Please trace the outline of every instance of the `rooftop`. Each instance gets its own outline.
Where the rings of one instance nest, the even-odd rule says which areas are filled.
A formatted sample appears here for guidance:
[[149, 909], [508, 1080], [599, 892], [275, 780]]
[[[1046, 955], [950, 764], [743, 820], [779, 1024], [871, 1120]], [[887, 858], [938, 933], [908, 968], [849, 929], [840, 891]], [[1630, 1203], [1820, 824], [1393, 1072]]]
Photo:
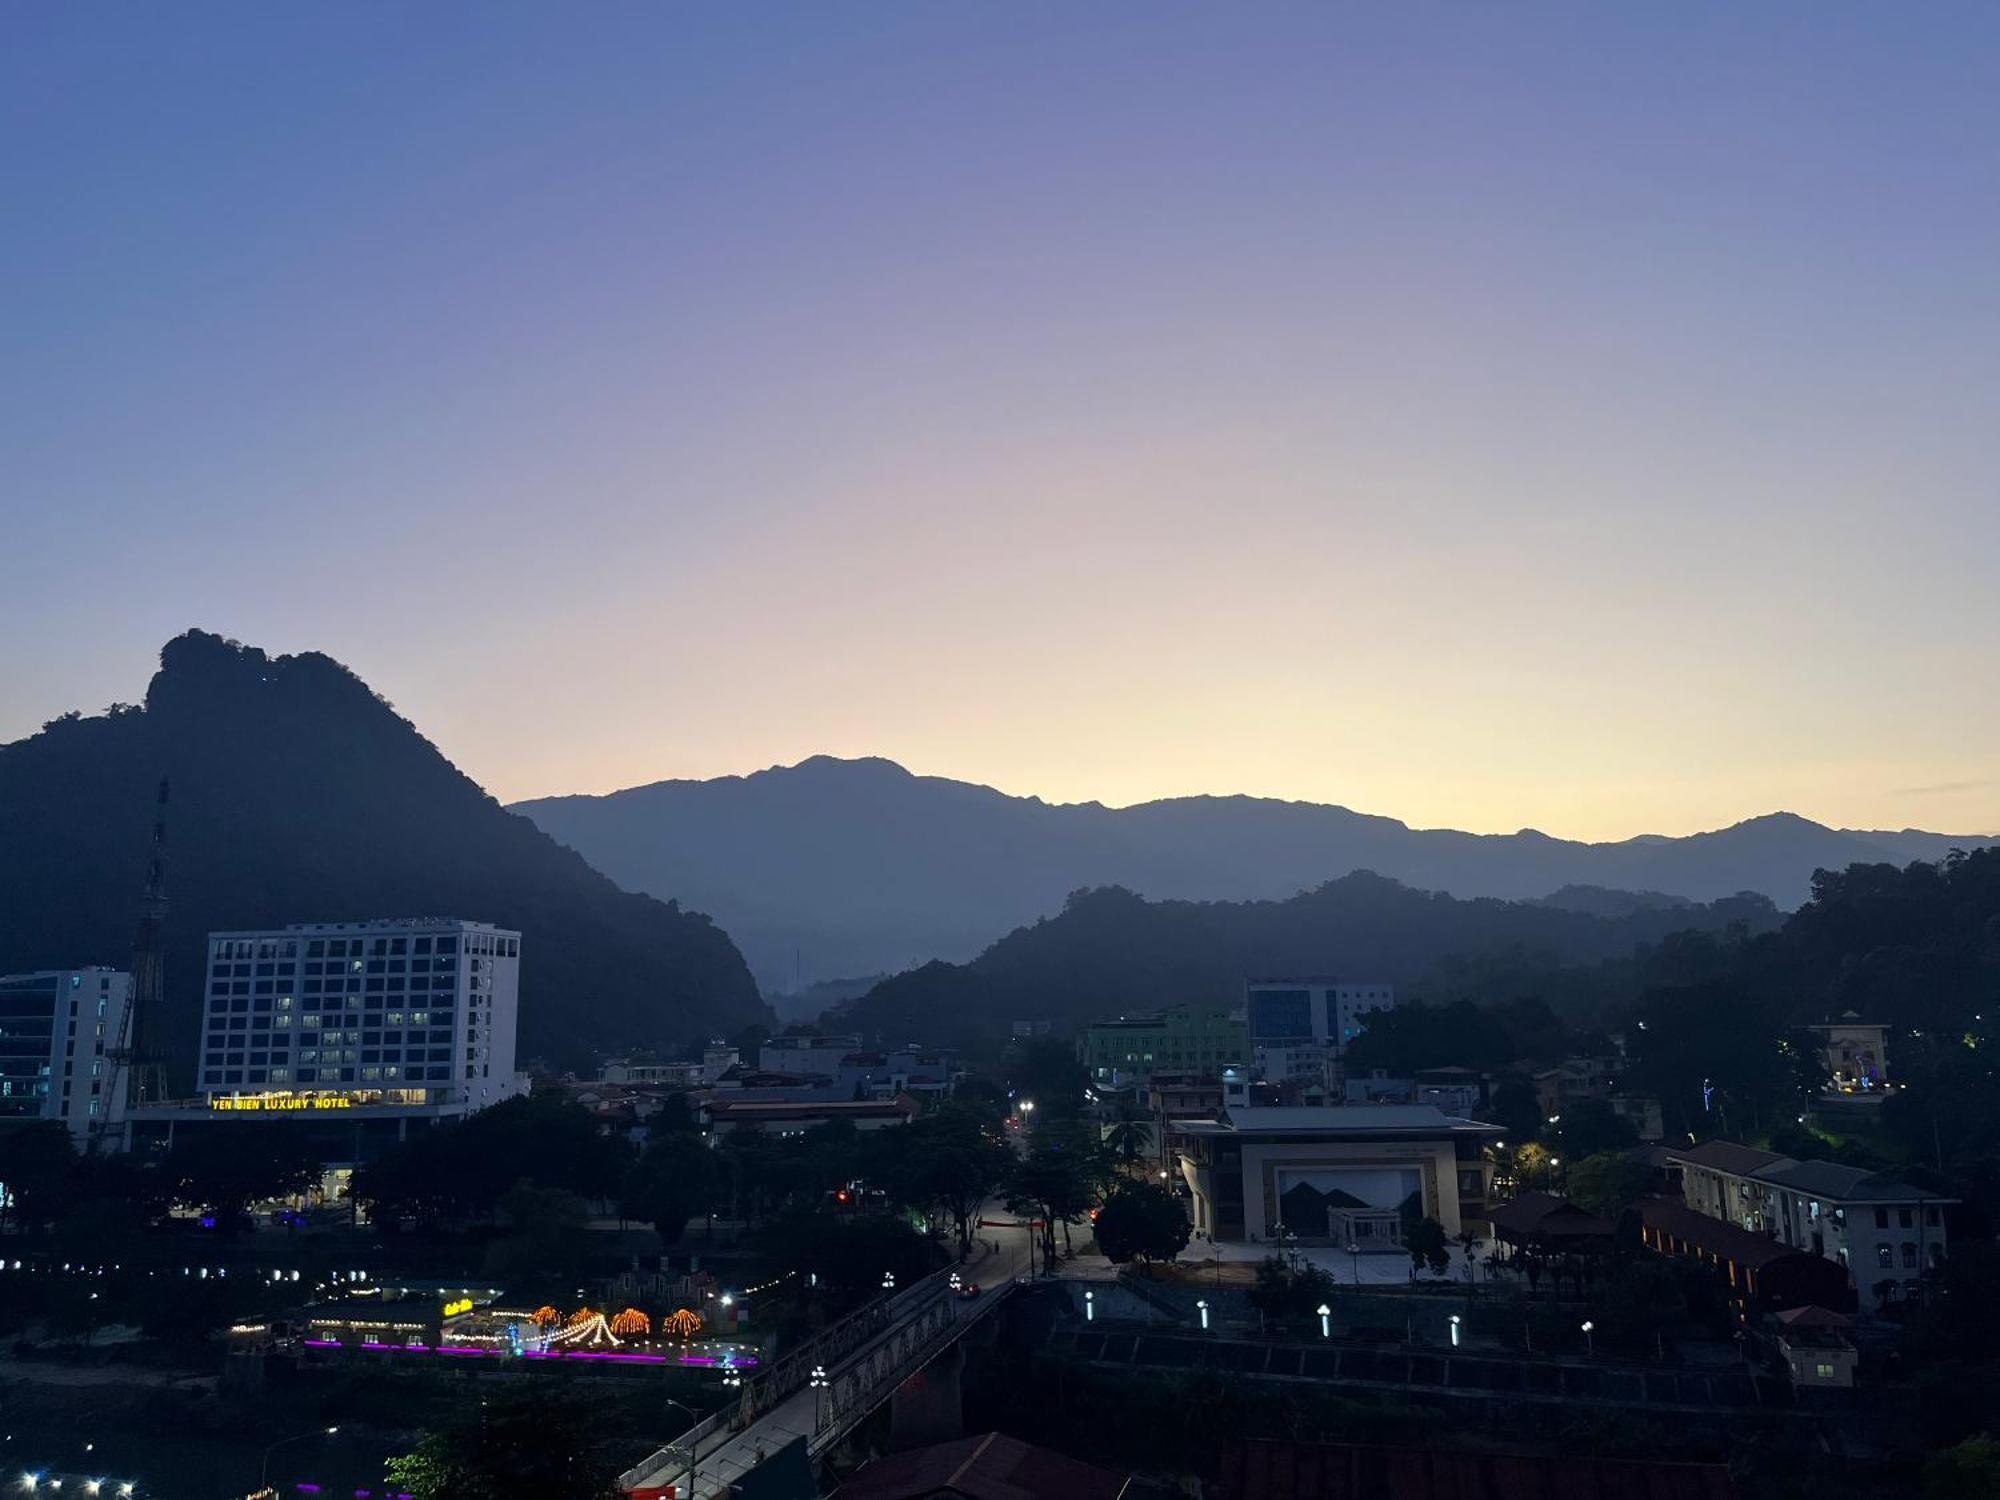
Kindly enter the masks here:
[[1834, 1266], [1833, 1262], [1811, 1256], [1807, 1251], [1795, 1249], [1771, 1237], [1761, 1235], [1664, 1200], [1648, 1199], [1641, 1204], [1643, 1221], [1647, 1227], [1663, 1232], [1738, 1265], [1755, 1271], [1787, 1259], [1820, 1260], [1821, 1265]]
[[1317, 1134], [1361, 1134], [1380, 1132], [1454, 1134], [1462, 1133], [1505, 1134], [1501, 1127], [1448, 1115], [1434, 1105], [1363, 1104], [1327, 1107], [1291, 1107], [1239, 1106], [1227, 1109], [1218, 1121], [1176, 1121], [1177, 1128], [1194, 1133]]
[[739, 1101], [716, 1097], [708, 1099], [704, 1106], [716, 1120], [769, 1120], [820, 1118], [879, 1118], [887, 1115], [912, 1113], [916, 1107], [914, 1101], [900, 1096], [890, 1100], [871, 1100]]
[[1722, 1140], [1712, 1140], [1687, 1148], [1669, 1148], [1669, 1155], [1672, 1160], [1735, 1175], [1747, 1176], [1762, 1168], [1789, 1160], [1780, 1154]]
[[1600, 1458], [1572, 1453], [1549, 1455], [1484, 1451], [1460, 1447], [1323, 1444], [1275, 1440], [1229, 1442], [1223, 1453], [1218, 1493], [1228, 1500], [1549, 1500], [1734, 1500], [1737, 1492], [1726, 1465]]
[[1913, 1203], [1922, 1201], [1945, 1202], [1954, 1201], [1868, 1170], [1826, 1161], [1781, 1160], [1751, 1174], [1758, 1181], [1834, 1200]]
[[1519, 1235], [1536, 1235], [1554, 1238], [1609, 1238], [1616, 1232], [1613, 1224], [1592, 1214], [1562, 1197], [1544, 1192], [1529, 1192], [1494, 1207], [1488, 1216], [1496, 1229]]

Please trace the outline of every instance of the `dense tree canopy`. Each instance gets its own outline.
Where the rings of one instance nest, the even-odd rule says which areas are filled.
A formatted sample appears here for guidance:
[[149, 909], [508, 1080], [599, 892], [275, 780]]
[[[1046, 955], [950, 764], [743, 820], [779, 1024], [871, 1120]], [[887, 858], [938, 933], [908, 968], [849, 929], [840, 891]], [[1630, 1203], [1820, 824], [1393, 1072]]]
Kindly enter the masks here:
[[1191, 1227], [1179, 1200], [1170, 1191], [1150, 1182], [1130, 1182], [1119, 1185], [1106, 1197], [1095, 1220], [1094, 1232], [1098, 1248], [1116, 1265], [1135, 1260], [1164, 1261], [1175, 1259], [1189, 1242]]

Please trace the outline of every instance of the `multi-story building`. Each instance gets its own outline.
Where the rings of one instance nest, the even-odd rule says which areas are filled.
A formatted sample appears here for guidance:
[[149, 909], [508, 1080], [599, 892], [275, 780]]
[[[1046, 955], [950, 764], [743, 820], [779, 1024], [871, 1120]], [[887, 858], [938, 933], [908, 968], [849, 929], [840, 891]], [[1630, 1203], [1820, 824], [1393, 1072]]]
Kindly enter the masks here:
[[1335, 1098], [1344, 1093], [1344, 1056], [1347, 1046], [1365, 1030], [1367, 1015], [1396, 1005], [1394, 987], [1381, 983], [1348, 983], [1329, 977], [1252, 980], [1245, 986], [1248, 1036], [1257, 1070], [1270, 1082], [1320, 1088]]
[[1224, 1067], [1246, 1063], [1250, 1057], [1247, 1027], [1241, 1014], [1219, 1007], [1180, 1004], [1169, 1006], [1154, 1015], [1090, 1023], [1080, 1042], [1080, 1056], [1095, 1083], [1104, 1087], [1125, 1087], [1148, 1082], [1157, 1074], [1219, 1078]]
[[1851, 1010], [1837, 1020], [1809, 1028], [1818, 1036], [1819, 1061], [1828, 1080], [1827, 1093], [1853, 1096], [1882, 1095], [1892, 1090], [1888, 1065], [1888, 1026], [1864, 1021]]
[[850, 1035], [799, 1034], [770, 1037], [759, 1045], [758, 1068], [764, 1072], [835, 1078], [845, 1057], [862, 1049], [861, 1037]]
[[345, 923], [298, 924], [276, 930], [211, 933], [197, 1077], [212, 1109], [275, 1107], [273, 1099], [340, 1100], [349, 1105], [447, 1106], [455, 1114], [477, 1109], [525, 1089], [514, 1068], [521, 934], [484, 923], [452, 919], [408, 918]]
[[[1244, 1104], [1245, 1085], [1236, 1077], [1225, 1079], [1225, 1103], [1217, 1120], [1173, 1119], [1168, 1124], [1182, 1177], [1193, 1196], [1195, 1227], [1217, 1240], [1269, 1241], [1282, 1235], [1329, 1243], [1345, 1241], [1358, 1215], [1375, 1224], [1408, 1216], [1434, 1217], [1451, 1235], [1486, 1218], [1494, 1165], [1486, 1147], [1504, 1134], [1500, 1127], [1455, 1117], [1424, 1105], [1355, 1105], [1337, 1109], [1256, 1107]], [[1380, 1235], [1358, 1248], [1397, 1249], [1393, 1236]]]
[[107, 967], [41, 971], [0, 977], [0, 1119], [62, 1120], [79, 1141], [123, 1116], [122, 1080], [113, 1077], [113, 1059], [131, 986], [130, 974]]
[[1918, 1289], [1923, 1273], [1943, 1261], [1947, 1243], [1943, 1209], [1957, 1200], [1928, 1192], [1882, 1174], [1830, 1162], [1798, 1160], [1724, 1141], [1710, 1141], [1693, 1147], [1668, 1149], [1667, 1158], [1680, 1168], [1683, 1200], [1687, 1208], [1840, 1265], [1860, 1305], [1871, 1308]]
[[1486, 1090], [1483, 1076], [1472, 1070], [1454, 1066], [1417, 1071], [1408, 1077], [1392, 1077], [1383, 1069], [1371, 1070], [1366, 1077], [1349, 1076], [1345, 1081], [1344, 1100], [1347, 1104], [1388, 1103], [1429, 1104], [1451, 1115], [1473, 1115], [1484, 1105]]

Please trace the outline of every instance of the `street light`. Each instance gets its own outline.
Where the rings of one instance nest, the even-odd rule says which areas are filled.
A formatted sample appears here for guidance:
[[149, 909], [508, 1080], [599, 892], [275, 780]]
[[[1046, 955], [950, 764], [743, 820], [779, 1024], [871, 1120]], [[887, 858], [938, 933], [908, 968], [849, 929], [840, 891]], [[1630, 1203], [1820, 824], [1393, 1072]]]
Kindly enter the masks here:
[[885, 1271], [881, 1285], [882, 1289], [886, 1292], [893, 1292], [896, 1284], [894, 1273], [890, 1271]]
[[1035, 1105], [1033, 1101], [1028, 1099], [1023, 1099], [1019, 1101], [1019, 1110], [1022, 1115], [1030, 1114], [1035, 1110]]
[[1358, 1259], [1358, 1243], [1350, 1242], [1348, 1249], [1350, 1254], [1352, 1275], [1354, 1284], [1358, 1289], [1359, 1284]]
[[1204, 1331], [1208, 1331], [1210, 1324], [1210, 1304], [1206, 1298], [1197, 1300], [1196, 1305], [1199, 1311], [1201, 1326]]
[[1322, 1302], [1316, 1310], [1320, 1320], [1323, 1339], [1330, 1339], [1330, 1323], [1331, 1307], [1326, 1303]]
[[[697, 1475], [698, 1453], [696, 1443], [690, 1442], [683, 1448], [678, 1449], [687, 1455], [688, 1490], [691, 1496], [697, 1493]], [[686, 1405], [671, 1398], [665, 1398], [664, 1404], [679, 1409], [690, 1417], [690, 1432], [701, 1421], [699, 1415]], [[664, 1445], [667, 1451], [676, 1451], [677, 1444], [669, 1443]]]
[[1454, 1313], [1449, 1316], [1450, 1344], [1455, 1348], [1460, 1346], [1461, 1334], [1461, 1315]]
[[1087, 1322], [1094, 1321], [1094, 1291], [1086, 1290], [1084, 1294], [1086, 1317]]
[[815, 1363], [808, 1383], [815, 1392], [815, 1427], [824, 1425], [826, 1397], [822, 1393], [831, 1385], [824, 1365]]
[[280, 1439], [267, 1447], [264, 1451], [260, 1468], [259, 1490], [268, 1489], [268, 1470], [272, 1455], [279, 1447], [321, 1436], [331, 1436], [337, 1434], [339, 1427], [334, 1425]]
[[1587, 1355], [1594, 1358], [1594, 1322], [1586, 1319], [1581, 1325], [1581, 1331], [1585, 1334], [1587, 1342]]

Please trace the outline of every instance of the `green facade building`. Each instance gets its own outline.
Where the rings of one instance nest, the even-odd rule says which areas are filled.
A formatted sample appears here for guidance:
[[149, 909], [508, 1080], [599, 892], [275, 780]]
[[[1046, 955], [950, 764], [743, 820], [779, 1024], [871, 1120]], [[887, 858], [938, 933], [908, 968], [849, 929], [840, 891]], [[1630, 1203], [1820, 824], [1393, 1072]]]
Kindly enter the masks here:
[[1095, 1022], [1086, 1027], [1079, 1051], [1096, 1085], [1123, 1086], [1150, 1081], [1155, 1074], [1219, 1077], [1225, 1066], [1246, 1064], [1250, 1054], [1245, 1020], [1225, 1007], [1184, 1004], [1168, 1007], [1154, 1016]]

